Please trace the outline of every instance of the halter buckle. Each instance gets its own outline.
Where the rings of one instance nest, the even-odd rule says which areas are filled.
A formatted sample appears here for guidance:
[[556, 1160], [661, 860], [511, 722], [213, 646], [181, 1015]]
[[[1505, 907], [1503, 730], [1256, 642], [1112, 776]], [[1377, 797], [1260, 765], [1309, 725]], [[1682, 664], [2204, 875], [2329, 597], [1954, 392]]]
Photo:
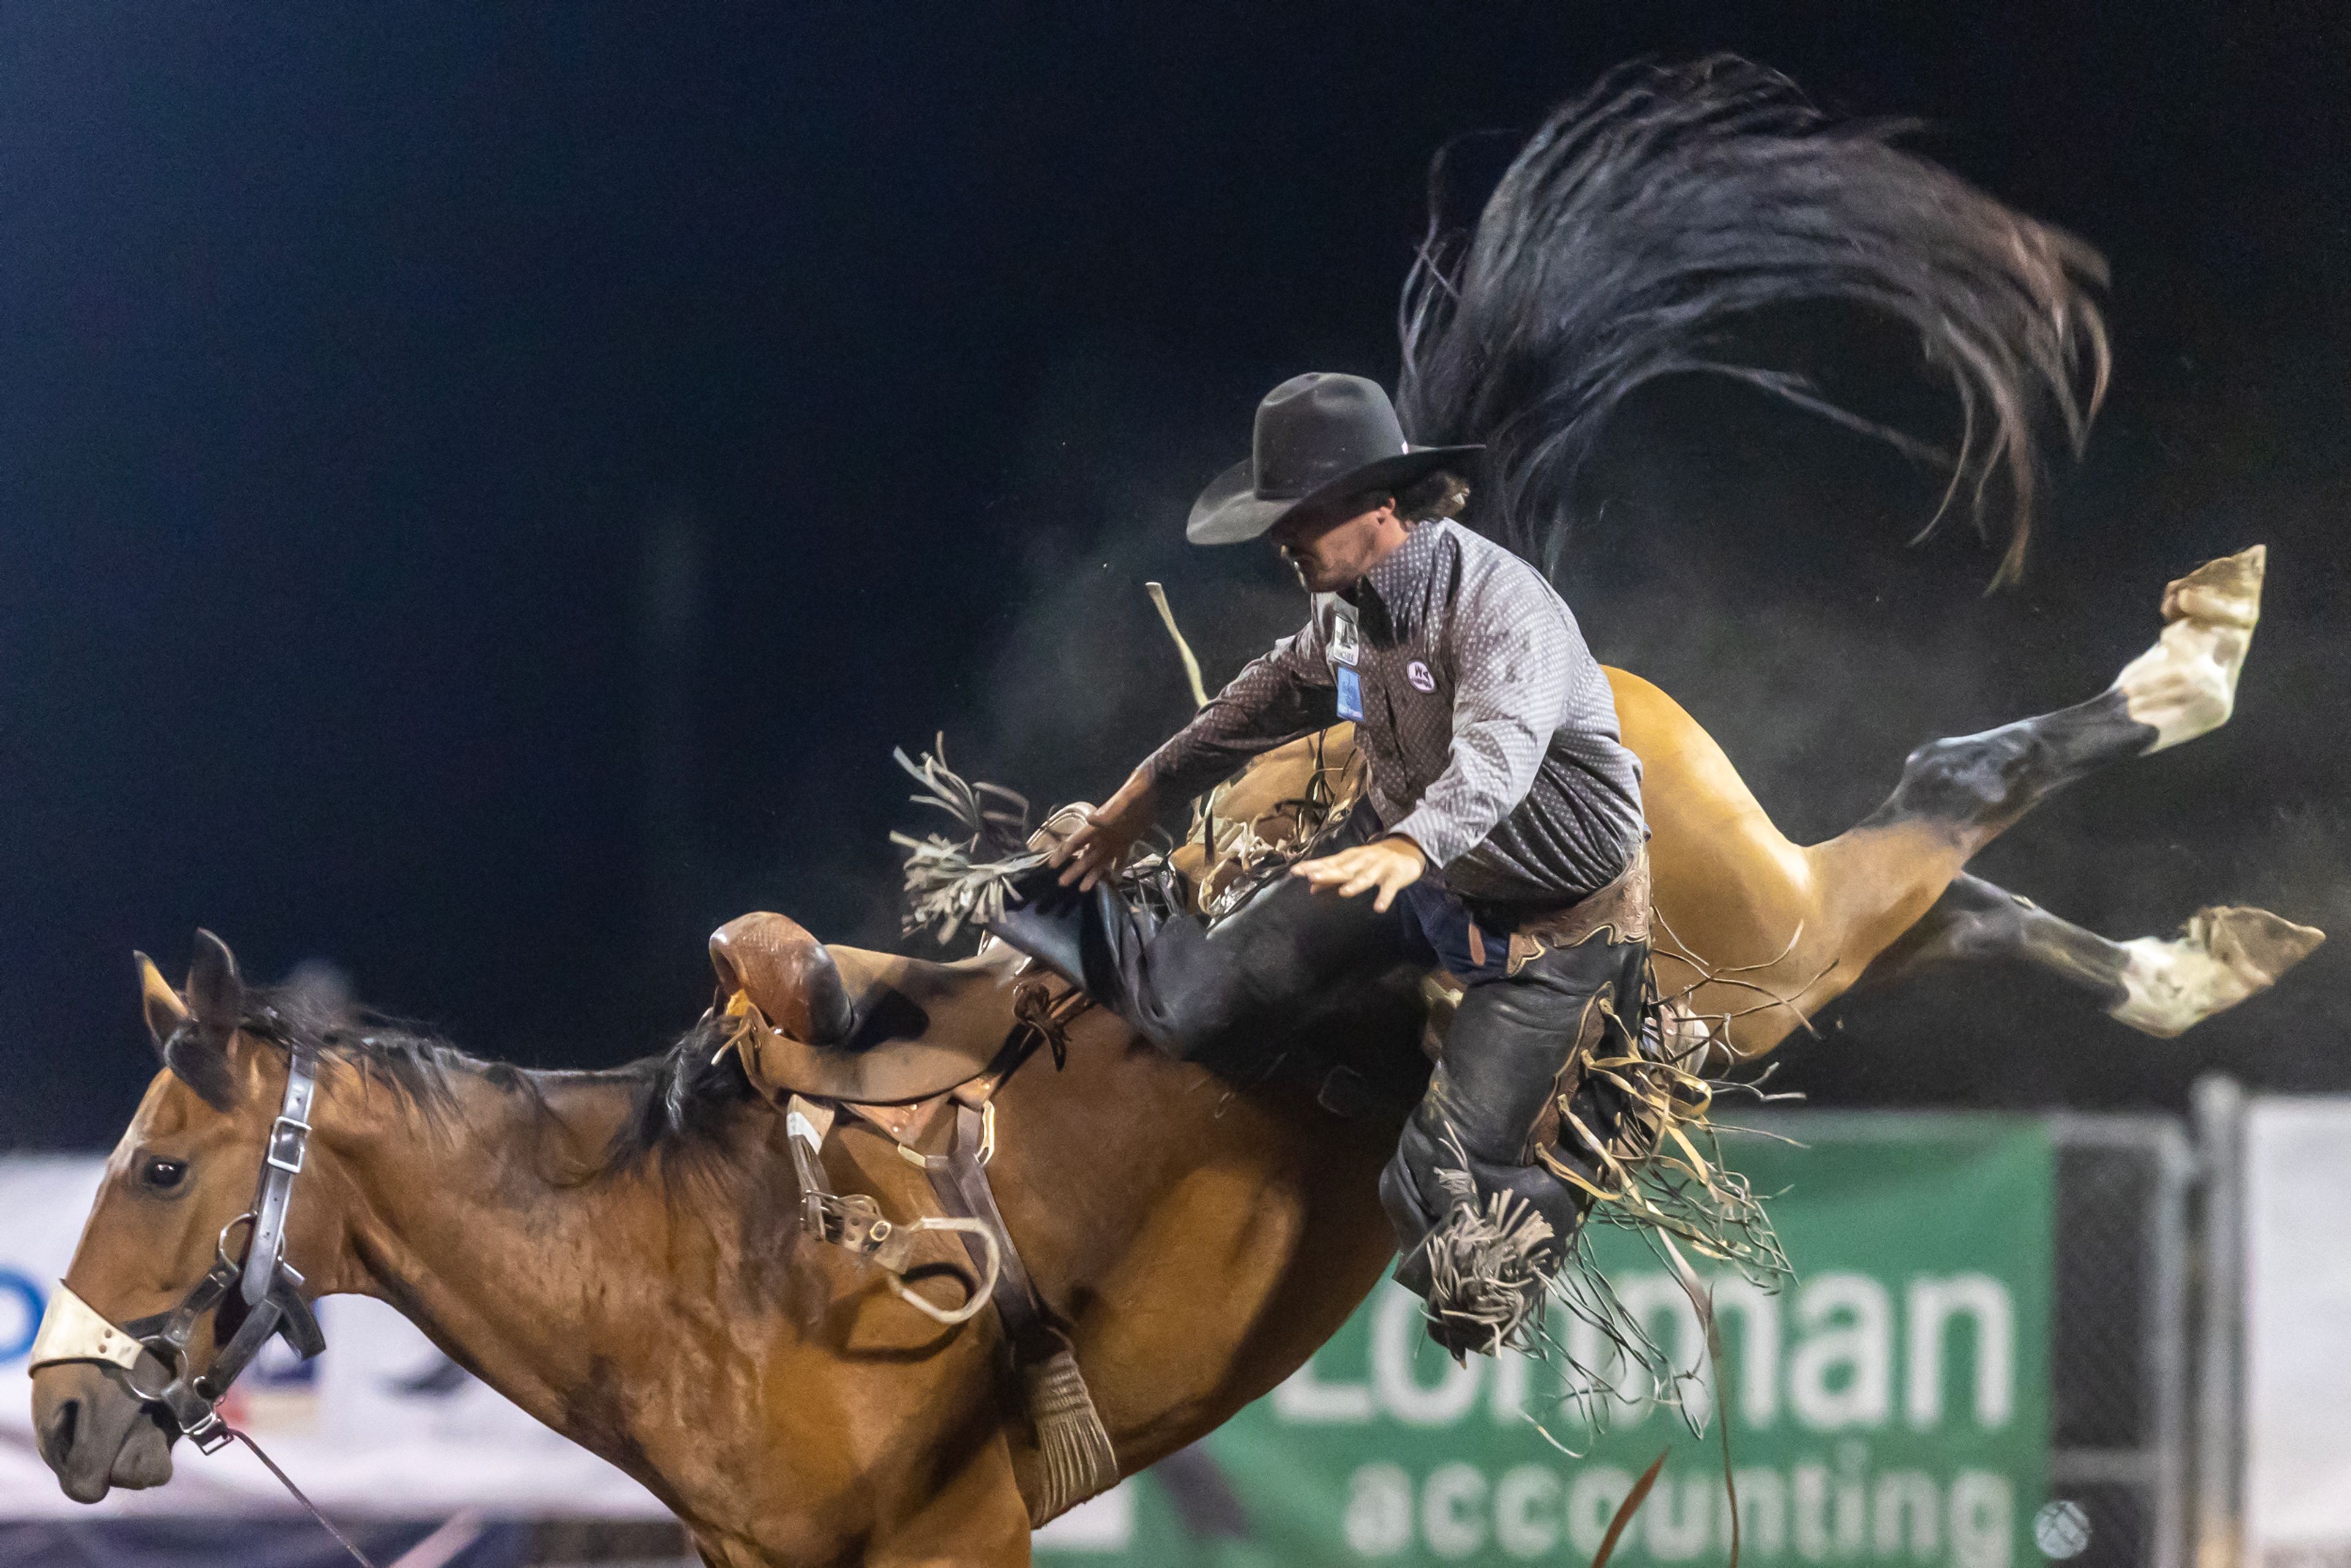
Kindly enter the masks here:
[[307, 1155], [307, 1140], [312, 1129], [308, 1122], [290, 1114], [280, 1114], [272, 1123], [265, 1148], [265, 1165], [291, 1176], [302, 1171]]
[[201, 1420], [193, 1427], [183, 1426], [182, 1436], [195, 1446], [201, 1454], [210, 1455], [232, 1441], [234, 1435], [215, 1407], [208, 1407]]

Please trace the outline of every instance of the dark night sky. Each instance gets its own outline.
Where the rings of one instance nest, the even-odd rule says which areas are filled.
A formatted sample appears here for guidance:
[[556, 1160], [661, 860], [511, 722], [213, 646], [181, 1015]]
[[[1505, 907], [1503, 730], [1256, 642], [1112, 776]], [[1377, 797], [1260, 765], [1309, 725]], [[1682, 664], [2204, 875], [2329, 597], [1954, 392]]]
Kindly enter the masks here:
[[2116, 936], [2167, 930], [2199, 903], [2252, 899], [2339, 933], [2280, 993], [2170, 1045], [2144, 1040], [2025, 977], [1991, 973], [1854, 1004], [1789, 1070], [1821, 1100], [2177, 1104], [2194, 1072], [2221, 1066], [2271, 1085], [2351, 1087], [2351, 840], [2343, 786], [2351, 758], [2351, 22], [2340, 5], [1502, 5], [673, 7], [81, 5], [0, 8], [0, 1145], [110, 1143], [149, 1071], [127, 954], [144, 946], [177, 974], [196, 924], [220, 930], [258, 976], [328, 956], [378, 1006], [433, 1020], [473, 1050], [541, 1063], [611, 1062], [660, 1043], [703, 1005], [703, 934], [744, 907], [782, 907], [832, 937], [888, 937], [903, 793], [887, 752], [945, 729], [956, 761], [1044, 797], [1103, 793], [1186, 704], [1138, 583], [1163, 577], [1217, 679], [1296, 616], [1265, 557], [1186, 554], [1177, 538], [1191, 491], [1241, 452], [1257, 394], [1301, 368], [1394, 374], [1392, 313], [1434, 147], [1460, 130], [1524, 127], [1618, 58], [1731, 47], [1782, 67], [1837, 110], [1922, 116], [1936, 155], [2110, 256], [2119, 382], [2084, 465], [2062, 472], [2024, 591], [1981, 598], [1992, 559], [1961, 535], [1903, 549], [1933, 487], [1893, 459], [1731, 395], [1668, 389], [1630, 411], [1602, 467], [1609, 507], [1567, 586], [1602, 655], [1658, 677], [1716, 732], [1792, 835], [1833, 833], [1882, 796], [1908, 746], [2090, 695], [2151, 638], [2163, 580], [2254, 538], [2273, 546], [2270, 606], [2229, 731], [2086, 787], [1994, 847], [1986, 872]]

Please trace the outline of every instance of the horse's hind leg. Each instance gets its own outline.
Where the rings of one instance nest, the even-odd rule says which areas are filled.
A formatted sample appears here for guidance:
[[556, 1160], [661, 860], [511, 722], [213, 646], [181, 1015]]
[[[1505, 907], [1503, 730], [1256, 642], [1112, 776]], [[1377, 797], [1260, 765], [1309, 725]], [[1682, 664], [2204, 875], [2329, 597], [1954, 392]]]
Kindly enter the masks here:
[[2231, 713], [2238, 677], [2257, 618], [2266, 550], [2259, 546], [2210, 562], [2168, 585], [2161, 606], [2166, 626], [2157, 644], [2126, 666], [2105, 693], [2088, 702], [1976, 735], [1933, 741], [1911, 753], [1895, 792], [1855, 832], [1910, 823], [1940, 830], [1970, 856], [2049, 794], [2104, 766], [2168, 747], [2219, 727]]
[[2091, 993], [2111, 1017], [2146, 1033], [2167, 1039], [2261, 992], [2324, 941], [2324, 933], [2256, 908], [2222, 906], [2199, 910], [2170, 938], [2145, 937], [2118, 944], [2064, 920], [2028, 900], [1970, 874], [1958, 875], [1923, 918], [1894, 944], [1868, 972], [1870, 982], [1895, 978], [1945, 963], [2001, 958], [2018, 959]]
[[2161, 605], [2166, 626], [2156, 646], [2129, 664], [2105, 693], [2090, 701], [1971, 736], [1934, 740], [1909, 754], [1900, 780], [1885, 803], [1855, 828], [1808, 852], [1825, 894], [1863, 946], [1842, 953], [1849, 962], [1867, 962], [1923, 915], [1968, 860], [2039, 801], [2095, 770], [2191, 739], [2226, 722], [2258, 610], [2265, 551], [2259, 546], [2205, 564], [2168, 587]]
[[[2156, 646], [2127, 664], [2110, 688], [2091, 701], [1975, 735], [1931, 741], [1906, 758], [1902, 778], [1885, 803], [1855, 829], [1802, 852], [1815, 908], [1798, 956], [1807, 959], [1805, 1014], [1818, 1009], [1926, 915], [1972, 856], [2041, 800], [2097, 769], [2190, 739], [2226, 722], [2257, 613], [2265, 551], [2260, 546], [2206, 564], [2168, 586], [2161, 605], [2166, 626]], [[1781, 1010], [1733, 1035], [1744, 1050], [1759, 1049], [1785, 1032]], [[1785, 966], [1777, 966], [1770, 979], [1786, 981]]]

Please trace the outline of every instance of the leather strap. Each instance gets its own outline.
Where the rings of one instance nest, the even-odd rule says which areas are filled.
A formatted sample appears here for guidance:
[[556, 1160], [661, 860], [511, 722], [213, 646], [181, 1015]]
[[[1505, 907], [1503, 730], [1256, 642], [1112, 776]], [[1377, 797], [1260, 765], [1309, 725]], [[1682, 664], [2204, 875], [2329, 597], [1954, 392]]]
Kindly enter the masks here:
[[[863, 1193], [836, 1194], [830, 1186], [820, 1157], [824, 1136], [833, 1124], [836, 1107], [793, 1095], [787, 1114], [788, 1136], [801, 1197], [800, 1223], [803, 1231], [820, 1241], [841, 1247], [859, 1260], [877, 1265], [888, 1275], [891, 1289], [903, 1300], [939, 1322], [955, 1325], [969, 1320], [988, 1305], [998, 1277], [1001, 1252], [982, 1221], [964, 1218], [925, 1216], [901, 1225], [885, 1218], [873, 1197]], [[909, 1287], [904, 1275], [914, 1263], [914, 1248], [918, 1236], [950, 1229], [963, 1236], [978, 1270], [978, 1281], [965, 1281], [965, 1301], [946, 1309]]]
[[247, 1307], [258, 1307], [274, 1285], [285, 1242], [286, 1227], [295, 1179], [304, 1166], [311, 1127], [309, 1118], [317, 1086], [312, 1053], [296, 1046], [289, 1051], [287, 1084], [279, 1114], [273, 1123], [264, 1145], [264, 1164], [254, 1209], [254, 1228], [239, 1291]]
[[1649, 940], [1652, 913], [1651, 877], [1646, 843], [1638, 848], [1627, 866], [1614, 881], [1577, 903], [1564, 908], [1520, 915], [1511, 924], [1507, 968], [1514, 977], [1524, 965], [1545, 951], [1576, 947], [1601, 930], [1608, 930], [1612, 943], [1644, 942]]
[[[978, 1156], [983, 1133], [983, 1111], [960, 1101], [956, 1102], [955, 1139], [948, 1155], [926, 1157], [925, 1168], [942, 1207], [952, 1216], [980, 1220], [995, 1231], [1002, 1260], [991, 1298], [1018, 1362], [1024, 1364], [1046, 1359], [1067, 1345], [1040, 1299], [1001, 1214]], [[967, 1234], [961, 1239], [977, 1264], [981, 1256], [979, 1240]]]

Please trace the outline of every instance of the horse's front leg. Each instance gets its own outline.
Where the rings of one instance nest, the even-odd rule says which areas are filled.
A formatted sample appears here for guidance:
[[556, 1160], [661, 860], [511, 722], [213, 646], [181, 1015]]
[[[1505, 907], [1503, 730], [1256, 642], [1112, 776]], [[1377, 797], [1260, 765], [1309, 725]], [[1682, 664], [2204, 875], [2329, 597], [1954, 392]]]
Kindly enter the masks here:
[[737, 1531], [695, 1531], [695, 1546], [706, 1568], [804, 1568], [813, 1561], [848, 1568], [1025, 1568], [1031, 1563], [1029, 1508], [1019, 1487], [1008, 1441], [999, 1428], [972, 1433], [968, 1442], [929, 1448], [912, 1444], [868, 1479], [884, 1494], [885, 1506], [859, 1538], [811, 1558], [803, 1528], [771, 1532], [755, 1526]]
[[1867, 970], [1872, 985], [1948, 963], [2005, 959], [2020, 961], [2088, 992], [2117, 1020], [2150, 1035], [2167, 1039], [2266, 989], [2325, 940], [2324, 933], [2256, 908], [2235, 906], [2199, 909], [2173, 937], [2115, 942], [2059, 917], [2031, 901], [1964, 873], [1953, 880], [1930, 910]]
[[947, 1568], [956, 1564], [976, 1568], [1027, 1568], [1031, 1561], [1030, 1508], [1019, 1487], [1007, 1438], [999, 1428], [967, 1450], [945, 1472], [916, 1476], [920, 1500], [877, 1531], [863, 1560], [872, 1568]]

